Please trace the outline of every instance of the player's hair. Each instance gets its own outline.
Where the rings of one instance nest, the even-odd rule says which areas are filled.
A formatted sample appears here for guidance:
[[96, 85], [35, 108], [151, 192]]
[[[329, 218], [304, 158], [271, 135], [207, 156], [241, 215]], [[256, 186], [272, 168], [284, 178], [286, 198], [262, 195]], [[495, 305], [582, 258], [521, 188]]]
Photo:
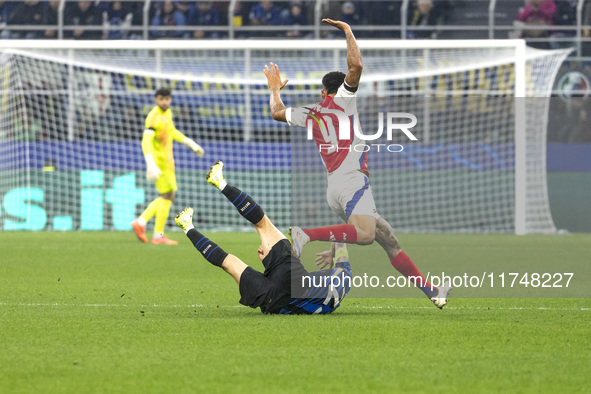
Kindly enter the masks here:
[[322, 82], [323, 87], [327, 94], [332, 94], [336, 93], [338, 89], [344, 82], [346, 75], [343, 73], [338, 71], [334, 71], [328, 73], [323, 77]]
[[156, 91], [155, 96], [160, 96], [167, 97], [171, 96], [171, 90], [167, 88], [161, 88]]

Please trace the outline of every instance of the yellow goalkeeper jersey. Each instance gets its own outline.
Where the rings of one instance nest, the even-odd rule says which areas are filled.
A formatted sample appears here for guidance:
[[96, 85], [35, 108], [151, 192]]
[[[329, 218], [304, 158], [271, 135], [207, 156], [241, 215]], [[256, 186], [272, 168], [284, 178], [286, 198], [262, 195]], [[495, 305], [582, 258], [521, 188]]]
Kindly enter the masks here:
[[163, 112], [157, 105], [150, 112], [146, 118], [145, 125], [146, 130], [142, 142], [143, 155], [152, 154], [157, 165], [162, 170], [174, 170], [173, 145], [173, 140], [180, 142], [186, 137], [182, 133], [175, 128], [172, 118], [172, 113], [170, 108]]

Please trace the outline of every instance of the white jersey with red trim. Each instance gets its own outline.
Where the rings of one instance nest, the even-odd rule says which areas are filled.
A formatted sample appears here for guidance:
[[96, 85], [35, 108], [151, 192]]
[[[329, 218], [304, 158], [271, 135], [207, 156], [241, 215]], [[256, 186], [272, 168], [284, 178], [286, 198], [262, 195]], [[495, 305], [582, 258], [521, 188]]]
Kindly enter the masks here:
[[[359, 122], [356, 101], [356, 88], [352, 88], [343, 83], [338, 89], [334, 97], [328, 96], [320, 103], [297, 108], [286, 108], [286, 119], [289, 125], [306, 127], [309, 121], [312, 125], [312, 134], [320, 153], [329, 175], [336, 172], [341, 173], [346, 173], [354, 171], [362, 171], [368, 174], [366, 145], [364, 140], [356, 136], [354, 132], [354, 122]], [[357, 129], [361, 134], [361, 127], [357, 123]]]

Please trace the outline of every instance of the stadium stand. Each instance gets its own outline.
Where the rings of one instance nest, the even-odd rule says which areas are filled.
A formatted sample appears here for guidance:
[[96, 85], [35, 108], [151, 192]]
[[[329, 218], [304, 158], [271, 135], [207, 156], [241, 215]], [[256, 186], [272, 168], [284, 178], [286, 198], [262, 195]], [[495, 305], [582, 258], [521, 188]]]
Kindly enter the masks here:
[[588, 0], [409, 0], [387, 1], [383, 0], [361, 1], [314, 0], [247, 1], [228, 0], [222, 1], [137, 1], [133, 0], [113, 1], [32, 1], [19, 0], [10, 2], [0, 1], [0, 39], [34, 38], [109, 39], [212, 39], [283, 38], [337, 38], [338, 34], [320, 24], [321, 17], [344, 20], [355, 26], [358, 38], [427, 38], [448, 39], [525, 38], [531, 46], [543, 48], [574, 47], [576, 56], [589, 55], [588, 47], [591, 42], [591, 7]]

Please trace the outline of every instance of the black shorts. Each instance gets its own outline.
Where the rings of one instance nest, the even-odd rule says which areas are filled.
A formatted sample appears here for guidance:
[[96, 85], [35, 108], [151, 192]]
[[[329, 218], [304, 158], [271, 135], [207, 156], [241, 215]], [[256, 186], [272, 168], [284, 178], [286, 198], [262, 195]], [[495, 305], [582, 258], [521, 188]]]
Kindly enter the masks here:
[[287, 239], [283, 239], [275, 244], [263, 261], [265, 268], [264, 274], [249, 267], [241, 274], [239, 289], [241, 297], [239, 302], [244, 305], [254, 308], [260, 307], [263, 313], [279, 313], [280, 310], [288, 305], [292, 299], [291, 294], [291, 283], [292, 277], [297, 277], [308, 274], [298, 259], [291, 255], [291, 244]]

